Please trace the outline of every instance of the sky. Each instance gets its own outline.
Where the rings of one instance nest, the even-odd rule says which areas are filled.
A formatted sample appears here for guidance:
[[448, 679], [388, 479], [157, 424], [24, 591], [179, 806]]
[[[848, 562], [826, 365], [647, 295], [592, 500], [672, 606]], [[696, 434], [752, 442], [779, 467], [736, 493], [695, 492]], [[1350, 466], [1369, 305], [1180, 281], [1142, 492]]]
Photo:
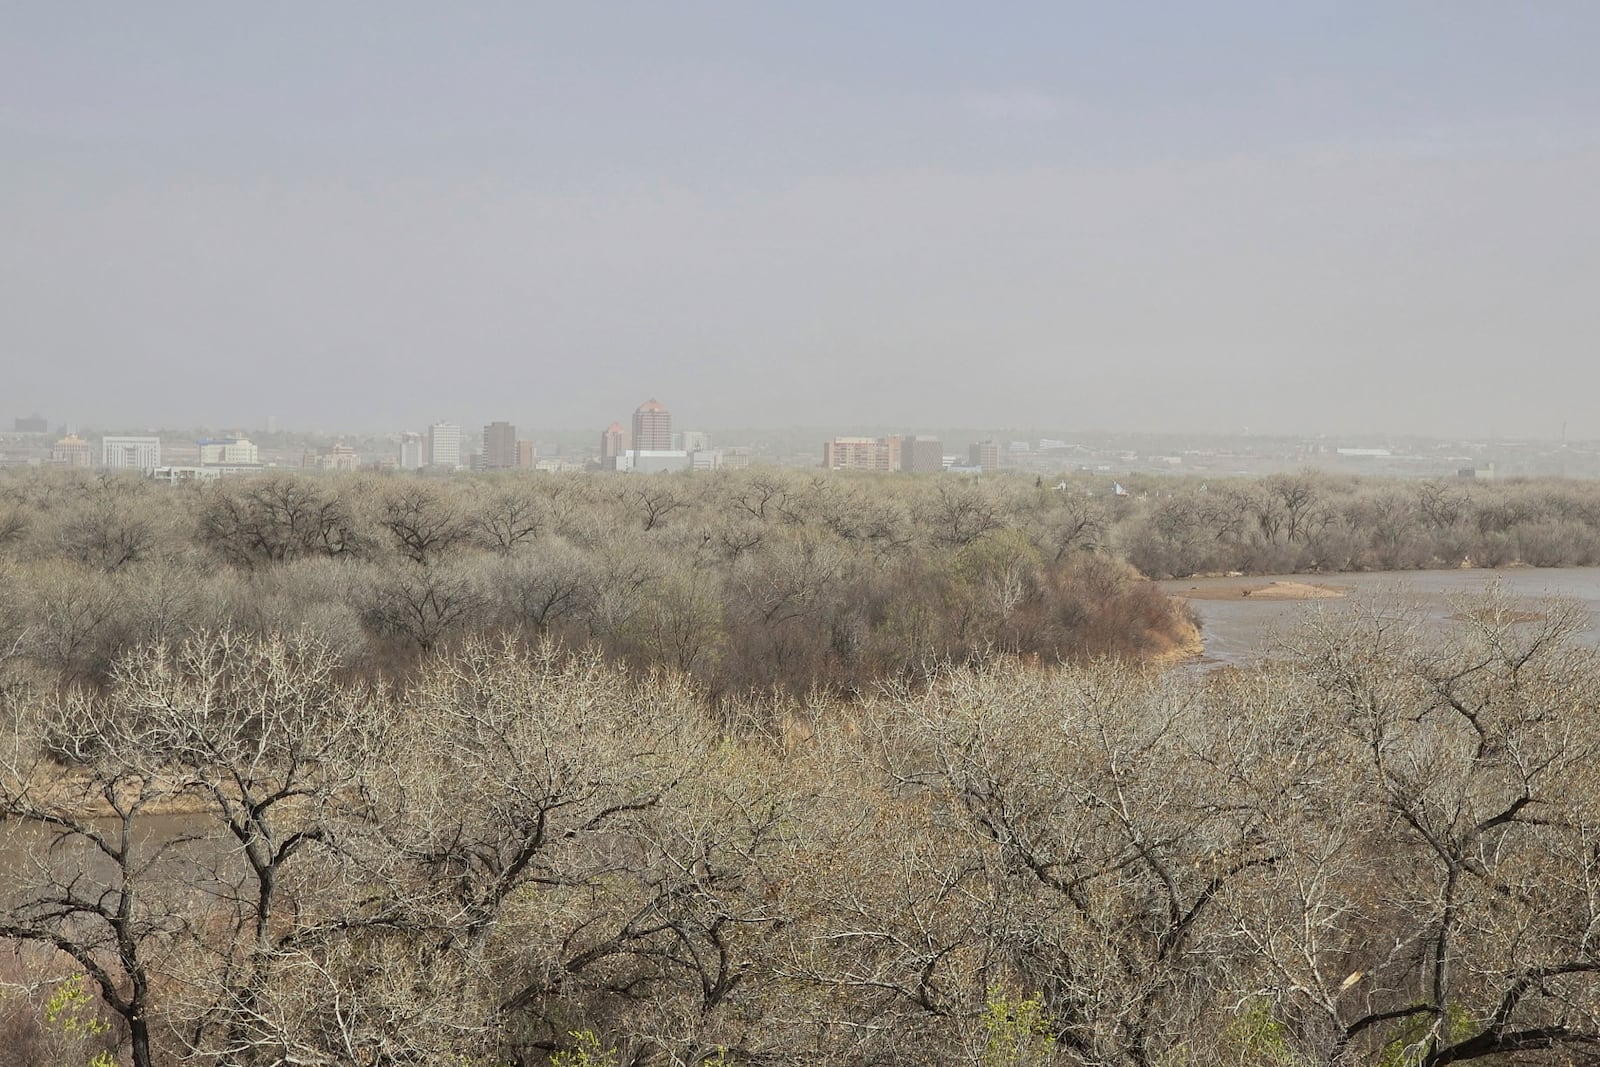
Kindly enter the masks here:
[[998, 427], [1141, 431], [1600, 437], [1600, 6], [1591, 0], [1145, 3], [742, 2], [150, 3], [0, 1], [0, 418], [39, 412], [71, 426], [188, 426], [396, 429], [510, 418], [524, 434], [604, 426], [657, 396], [682, 428], [731, 426]]

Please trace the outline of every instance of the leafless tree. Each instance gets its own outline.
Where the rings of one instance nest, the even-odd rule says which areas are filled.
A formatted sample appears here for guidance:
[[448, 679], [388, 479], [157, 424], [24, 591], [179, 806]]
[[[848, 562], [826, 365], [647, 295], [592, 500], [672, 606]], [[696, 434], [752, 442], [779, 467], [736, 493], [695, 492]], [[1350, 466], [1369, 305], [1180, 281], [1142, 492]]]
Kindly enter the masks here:
[[387, 488], [378, 503], [377, 523], [389, 536], [396, 550], [414, 563], [425, 566], [436, 561], [468, 538], [471, 527], [459, 508], [454, 490], [427, 482], [413, 481]]
[[247, 569], [310, 556], [341, 556], [359, 554], [368, 544], [357, 524], [354, 512], [327, 484], [289, 475], [270, 475], [217, 486], [207, 492], [199, 508], [199, 540], [232, 565]]
[[549, 526], [548, 506], [544, 499], [532, 492], [528, 486], [519, 483], [495, 485], [474, 505], [469, 522], [471, 530], [478, 543], [503, 556], [509, 555], [520, 547], [536, 541]]
[[408, 563], [371, 578], [370, 584], [361, 594], [362, 615], [376, 632], [402, 638], [423, 653], [429, 652], [450, 636], [467, 628], [469, 623], [485, 613], [488, 600], [480, 572], [469, 563], [454, 562], [430, 566]]

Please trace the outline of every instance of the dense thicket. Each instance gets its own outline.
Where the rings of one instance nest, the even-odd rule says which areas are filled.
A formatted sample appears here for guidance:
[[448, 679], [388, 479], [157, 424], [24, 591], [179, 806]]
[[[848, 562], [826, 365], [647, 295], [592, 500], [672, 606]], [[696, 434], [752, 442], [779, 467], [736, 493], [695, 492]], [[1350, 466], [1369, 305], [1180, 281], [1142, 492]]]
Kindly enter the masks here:
[[1, 1016], [10, 1064], [87, 1063], [277, 1065], [1078, 1065], [1578, 1063], [1600, 1046], [1600, 661], [1569, 643], [1583, 613], [1555, 603], [1523, 611], [1493, 600], [1464, 605], [1454, 630], [1430, 634], [1398, 604], [1312, 622], [1268, 666], [1202, 676], [1111, 663], [1051, 669], [1010, 659], [938, 670], [925, 684], [892, 683], [848, 703], [826, 695], [749, 715], [717, 715], [684, 675], [639, 676], [597, 654], [474, 636], [425, 655], [395, 684], [348, 681], [334, 650], [306, 633], [264, 638], [221, 631], [119, 657], [105, 685], [62, 688], [12, 672], [0, 769], [0, 935], [14, 944]]
[[393, 672], [470, 634], [512, 634], [598, 648], [641, 671], [664, 665], [691, 676], [718, 698], [755, 691], [858, 691], [880, 679], [919, 677], [935, 662], [974, 662], [1005, 653], [1054, 660], [1108, 654], [1142, 657], [1179, 647], [1194, 636], [1185, 613], [1071, 525], [1077, 501], [1025, 484], [928, 479], [887, 482], [759, 473], [695, 477], [538, 476], [444, 479], [264, 475], [203, 486], [167, 487], [135, 479], [45, 473], [0, 481], [0, 638], [49, 670], [80, 680], [102, 679], [119, 649], [220, 625], [265, 636], [291, 625], [315, 633], [350, 662]]
[[1553, 480], [1382, 482], [1307, 473], [1209, 484], [1168, 480], [1135, 486], [1144, 495], [1134, 503], [1116, 497], [1112, 539], [1131, 563], [1150, 576], [1181, 576], [1210, 571], [1240, 571], [1248, 573], [1324, 572], [1470, 566], [1493, 567], [1516, 563], [1545, 567], [1600, 563], [1600, 490], [1594, 483]]

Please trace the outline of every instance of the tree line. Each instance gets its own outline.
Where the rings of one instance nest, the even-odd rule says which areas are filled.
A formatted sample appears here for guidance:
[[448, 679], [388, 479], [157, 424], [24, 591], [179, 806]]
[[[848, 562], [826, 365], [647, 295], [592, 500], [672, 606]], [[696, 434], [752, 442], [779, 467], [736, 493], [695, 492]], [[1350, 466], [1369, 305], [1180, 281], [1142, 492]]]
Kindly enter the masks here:
[[271, 474], [202, 486], [163, 487], [135, 477], [13, 470], [0, 477], [0, 642], [22, 642], [32, 659], [71, 678], [103, 678], [119, 649], [221, 624], [268, 635], [289, 623], [312, 628], [351, 661], [393, 668], [470, 633], [512, 632], [598, 646], [641, 669], [665, 665], [692, 675], [718, 695], [825, 685], [848, 693], [885, 678], [914, 677], [932, 662], [975, 662], [992, 653], [1054, 659], [1098, 655], [1157, 656], [1192, 640], [1188, 619], [1136, 579], [1212, 573], [1279, 573], [1506, 565], [1589, 565], [1600, 561], [1600, 493], [1590, 484], [1559, 481], [1371, 482], [1308, 472], [1249, 480], [1129, 479], [1129, 495], [1113, 495], [1101, 480], [882, 478], [758, 471], [643, 478], [551, 475], [445, 479]]
[[1272, 573], [1382, 571], [1464, 566], [1497, 567], [1513, 563], [1544, 567], [1593, 565], [1600, 561], [1600, 491], [1593, 483], [1551, 479], [1513, 479], [1487, 482], [1369, 480], [1306, 472], [1253, 479], [1198, 483], [1194, 479], [1130, 481], [1140, 499], [1117, 498], [1109, 509], [1090, 502], [1083, 506], [1127, 560], [1148, 576], [1180, 577], [1209, 572]]
[[511, 634], [598, 649], [642, 672], [663, 666], [688, 675], [719, 700], [755, 692], [860, 691], [887, 678], [915, 679], [933, 664], [1018, 655], [1048, 661], [1097, 655], [1156, 656], [1193, 641], [1192, 621], [1082, 527], [1077, 500], [1027, 485], [927, 479], [890, 484], [769, 472], [677, 477], [527, 476], [447, 479], [269, 474], [197, 486], [163, 486], [135, 478], [41, 472], [0, 479], [0, 642], [14, 643], [43, 669], [80, 681], [104, 680], [120, 650], [220, 627], [265, 636], [292, 628], [314, 633], [351, 665], [391, 674], [471, 635]]

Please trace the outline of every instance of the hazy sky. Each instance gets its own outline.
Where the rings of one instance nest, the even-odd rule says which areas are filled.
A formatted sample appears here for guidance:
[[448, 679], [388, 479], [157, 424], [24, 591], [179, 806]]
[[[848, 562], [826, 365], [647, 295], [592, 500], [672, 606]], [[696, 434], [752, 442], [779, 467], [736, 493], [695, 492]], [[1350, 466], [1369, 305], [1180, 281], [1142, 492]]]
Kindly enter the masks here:
[[76, 425], [261, 426], [391, 428], [512, 418], [524, 431], [602, 426], [656, 395], [682, 427], [769, 424], [1448, 433], [1600, 436], [1600, 2], [939, 3], [935, 2], [361, 3], [6, 3], [0, 33], [0, 417], [37, 411]]

